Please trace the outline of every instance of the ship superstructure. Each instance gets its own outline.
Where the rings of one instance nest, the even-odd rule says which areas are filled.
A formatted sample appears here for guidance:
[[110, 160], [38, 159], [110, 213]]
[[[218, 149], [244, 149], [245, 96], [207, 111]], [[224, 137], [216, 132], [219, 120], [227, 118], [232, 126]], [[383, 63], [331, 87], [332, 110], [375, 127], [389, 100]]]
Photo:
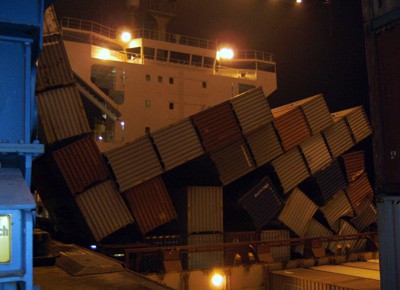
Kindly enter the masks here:
[[78, 83], [81, 94], [89, 100], [85, 105], [91, 127], [94, 131], [101, 150], [110, 149], [116, 145], [138, 137], [180, 120], [231, 98], [236, 95], [253, 88], [262, 86], [265, 95], [269, 95], [277, 89], [276, 66], [273, 54], [259, 51], [236, 51], [232, 59], [216, 58], [217, 52], [221, 47], [213, 41], [165, 32], [165, 25], [171, 13], [162, 13], [161, 7], [151, 7], [149, 10], [157, 21], [159, 29], [155, 30], [142, 28], [131, 31], [132, 39], [126, 43], [118, 38], [122, 31], [109, 28], [93, 22], [70, 18], [62, 18], [63, 39], [70, 63]]

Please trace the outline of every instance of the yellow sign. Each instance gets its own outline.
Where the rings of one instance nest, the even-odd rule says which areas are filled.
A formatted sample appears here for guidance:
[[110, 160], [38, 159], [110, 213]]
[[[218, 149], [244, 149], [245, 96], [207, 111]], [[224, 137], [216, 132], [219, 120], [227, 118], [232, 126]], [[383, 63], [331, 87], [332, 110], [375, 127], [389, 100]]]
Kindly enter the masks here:
[[0, 215], [0, 263], [9, 263], [11, 260], [11, 216], [9, 215]]

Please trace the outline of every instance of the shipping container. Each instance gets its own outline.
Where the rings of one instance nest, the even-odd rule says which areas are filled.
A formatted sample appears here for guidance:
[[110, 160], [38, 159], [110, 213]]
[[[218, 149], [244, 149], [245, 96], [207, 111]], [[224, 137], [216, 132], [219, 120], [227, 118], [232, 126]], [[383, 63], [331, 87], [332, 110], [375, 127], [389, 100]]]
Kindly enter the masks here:
[[177, 218], [177, 214], [162, 178], [158, 176], [128, 190], [123, 192], [123, 194], [133, 214], [142, 233], [142, 235], [156, 228]]
[[[210, 269], [216, 267], [222, 267], [224, 264], [224, 258], [223, 251], [215, 247], [212, 251], [208, 250], [198, 251], [190, 251], [188, 254], [188, 270], [205, 269]], [[219, 234], [207, 234], [193, 235], [189, 235], [188, 240], [188, 244], [189, 246], [213, 244], [223, 244], [223, 234]]]
[[[400, 73], [398, 69], [400, 61], [400, 27], [399, 15], [395, 18], [387, 17], [392, 21], [379, 29], [366, 34], [366, 51], [369, 79], [371, 111], [371, 118], [374, 135], [373, 142], [374, 153], [375, 183], [379, 193], [393, 193], [398, 194], [400, 191], [400, 162], [398, 149], [400, 146], [400, 136], [398, 133], [398, 125], [400, 121], [400, 102], [398, 101], [400, 93], [400, 88], [397, 83], [400, 78]], [[392, 4], [399, 1], [391, 1], [387, 0], [382, 2], [382, 7]], [[373, 4], [378, 5], [377, 0]], [[399, 13], [399, 8], [395, 12]]]
[[122, 192], [137, 185], [146, 181], [163, 173], [163, 169], [152, 144], [148, 136], [144, 136], [112, 149], [104, 153], [113, 171], [120, 190]]
[[299, 146], [306, 160], [307, 165], [310, 170], [311, 174], [315, 174], [318, 171], [326, 167], [331, 163], [332, 159], [324, 140], [321, 134], [318, 133], [300, 144]]
[[89, 226], [91, 231], [97, 242], [129, 224], [134, 222], [133, 218], [129, 211], [116, 187], [115, 183], [111, 180], [107, 180], [92, 187], [76, 197], [76, 202], [83, 214]]
[[[289, 240], [290, 238], [290, 231], [286, 230], [266, 230], [260, 232], [260, 240], [263, 241]], [[281, 246], [277, 247], [270, 247], [270, 249], [274, 262], [287, 261], [289, 261], [291, 258], [290, 246]]]
[[366, 25], [365, 30], [373, 29], [378, 29], [392, 21], [400, 18], [398, 13], [400, 5], [399, 0], [362, 0], [363, 16], [364, 24]]
[[304, 236], [307, 230], [308, 224], [319, 207], [307, 197], [302, 191], [297, 188], [295, 188], [290, 194], [281, 213], [279, 214], [278, 219], [282, 222], [296, 234], [300, 237]]
[[217, 151], [211, 152], [210, 156], [216, 167], [219, 174], [220, 179], [223, 185], [226, 185], [236, 180], [245, 175], [251, 171], [255, 169], [255, 165], [247, 145], [243, 140], [232, 144]]
[[[337, 253], [339, 248], [341, 254], [345, 254], [347, 250], [351, 253], [355, 253], [365, 251], [366, 249], [366, 240], [365, 238], [363, 239], [356, 239], [348, 240], [334, 241], [329, 244], [329, 248], [333, 253]], [[354, 235], [360, 233], [357, 229], [344, 219], [340, 219], [339, 222], [339, 230], [337, 234], [340, 235]]]
[[312, 177], [307, 179], [298, 186], [304, 192], [316, 203], [321, 206], [327, 203], [334, 194], [346, 188], [347, 182], [337, 160], [335, 160], [327, 167], [315, 173]]
[[275, 131], [271, 123], [269, 123], [260, 127], [256, 130], [246, 136], [247, 143], [252, 153], [256, 163], [257, 167], [259, 167], [269, 162], [277, 157], [283, 153], [282, 147]]
[[150, 135], [159, 153], [165, 170], [170, 170], [178, 166], [203, 154], [204, 151], [198, 136], [190, 119], [185, 119], [168, 127], [157, 130]]
[[61, 29], [59, 24], [58, 23], [54, 7], [53, 6], [49, 6], [45, 11], [43, 27], [43, 35], [44, 37], [55, 34], [61, 34]]
[[351, 220], [352, 225], [354, 225], [357, 230], [362, 231], [364, 230], [370, 225], [377, 222], [377, 210], [373, 203], [367, 197], [362, 203], [360, 207], [360, 211], [358, 215]]
[[[333, 234], [332, 233], [329, 229], [324, 226], [319, 222], [313, 218], [308, 222], [307, 228], [304, 234], [303, 238], [320, 237], [325, 237], [330, 236]], [[308, 248], [311, 245], [307, 244], [307, 246], [304, 244], [300, 244], [295, 248], [295, 252], [299, 253], [308, 257], [312, 257], [315, 255], [309, 251], [312, 250]], [[323, 242], [321, 246], [324, 251], [328, 246], [328, 242]]]
[[374, 200], [374, 193], [371, 185], [369, 181], [367, 173], [364, 173], [352, 183], [350, 184], [346, 190], [347, 195], [354, 210], [354, 211], [357, 215], [360, 213], [362, 202], [365, 198], [367, 198], [372, 201]]
[[334, 113], [332, 115], [335, 120], [344, 117], [347, 123], [351, 130], [353, 138], [356, 144], [360, 142], [366, 138], [371, 135], [372, 131], [368, 119], [362, 106], [357, 106], [359, 107], [354, 107], [349, 109]]
[[69, 61], [61, 35], [51, 35], [43, 37], [43, 49], [40, 55], [38, 62], [36, 89], [38, 91], [42, 91], [51, 88], [73, 84], [75, 81]]
[[71, 194], [76, 194], [83, 191], [95, 183], [106, 180], [111, 175], [96, 144], [92, 137], [86, 137], [76, 141], [73, 143], [51, 153], [52, 158], [56, 166], [57, 170], [54, 174], [59, 174], [62, 179], [63, 179]]
[[272, 111], [275, 118], [273, 124], [277, 131], [281, 141], [282, 146], [285, 151], [289, 150], [307, 139], [311, 136], [311, 132], [309, 128], [305, 117], [303, 112], [300, 107], [296, 107], [279, 116], [278, 113], [274, 113], [275, 108]]
[[[362, 278], [378, 281], [380, 281], [380, 275], [379, 271], [369, 269], [354, 267], [350, 267], [343, 265], [319, 265], [321, 266], [316, 266], [309, 268], [314, 270], [319, 271], [334, 273], [340, 274], [349, 275], [353, 277]], [[368, 289], [370, 289], [369, 286]]]
[[333, 125], [324, 130], [322, 133], [325, 139], [330, 152], [333, 158], [337, 158], [348, 150], [355, 145], [350, 128], [347, 124], [344, 118], [340, 118], [335, 121]]
[[347, 217], [345, 216], [353, 217], [354, 215], [352, 207], [348, 198], [344, 191], [338, 191], [326, 205], [320, 208], [330, 226], [335, 232], [339, 232], [339, 226], [338, 222], [341, 217]]
[[190, 234], [194, 233], [215, 232], [223, 232], [223, 188], [220, 186], [188, 186], [190, 187], [179, 188], [170, 190], [170, 194], [177, 211], [179, 219], [179, 228], [177, 231]]
[[352, 182], [365, 172], [365, 152], [363, 151], [357, 151], [349, 153], [341, 155], [346, 172], [348, 182], [350, 183]]
[[238, 119], [244, 135], [247, 135], [263, 125], [269, 124], [272, 120], [272, 114], [266, 97], [263, 92], [262, 87], [259, 87], [254, 89], [250, 90], [239, 95], [230, 100], [230, 101]]
[[239, 199], [239, 202], [242, 206], [249, 214], [251, 217], [256, 229], [259, 230], [276, 217], [284, 206], [284, 203], [273, 183], [271, 181], [269, 177], [265, 177], [257, 184], [246, 193]]
[[328, 272], [302, 268], [298, 268], [296, 269], [290, 269], [270, 272], [269, 289], [273, 290], [278, 289], [292, 290], [308, 289], [329, 290], [333, 289], [340, 290], [358, 290], [363, 289], [376, 290], [380, 290], [380, 281], [363, 278], [354, 277], [349, 275]]
[[219, 104], [192, 116], [193, 122], [200, 136], [204, 148], [208, 151], [216, 151], [242, 138], [241, 130], [238, 121], [229, 101]]
[[90, 132], [90, 128], [79, 93], [75, 85], [69, 86], [39, 93], [37, 95], [38, 111], [41, 124], [44, 134], [44, 138], [43, 142], [49, 144], [69, 138], [74, 136], [86, 134]]
[[254, 253], [254, 248], [250, 247], [250, 242], [255, 241], [260, 241], [260, 236], [258, 232], [250, 231], [252, 232], [225, 232], [223, 235], [224, 239], [224, 243], [233, 243], [249, 242], [249, 245], [240, 246], [236, 246], [230, 247], [225, 250], [224, 256], [225, 266], [237, 265], [249, 262], [249, 253]]
[[299, 149], [296, 147], [280, 156], [272, 161], [271, 164], [274, 169], [276, 174], [279, 179], [283, 192], [286, 193], [288, 192], [308, 177], [310, 176], [309, 172], [304, 161]]

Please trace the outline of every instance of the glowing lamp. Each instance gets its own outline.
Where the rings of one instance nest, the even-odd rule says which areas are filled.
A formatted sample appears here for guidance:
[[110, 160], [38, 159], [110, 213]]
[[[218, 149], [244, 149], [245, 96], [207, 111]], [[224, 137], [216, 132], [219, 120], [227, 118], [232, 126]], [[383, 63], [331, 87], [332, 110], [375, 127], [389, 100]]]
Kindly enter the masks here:
[[222, 59], [232, 59], [234, 57], [234, 53], [232, 49], [228, 48], [222, 48], [221, 50], [217, 51], [217, 55], [216, 56], [217, 60]]
[[97, 58], [104, 60], [108, 60], [110, 57], [110, 51], [108, 49], [102, 48], [99, 52]]
[[296, 0], [296, 3], [302, 3], [302, 0]]
[[132, 36], [130, 32], [126, 31], [122, 32], [120, 37], [123, 42], [126, 43], [130, 42], [132, 38]]
[[122, 127], [126, 124], [125, 123], [124, 121], [121, 121], [120, 124]]
[[211, 284], [215, 287], [220, 287], [222, 286], [224, 281], [224, 277], [219, 273], [215, 273], [211, 278]]

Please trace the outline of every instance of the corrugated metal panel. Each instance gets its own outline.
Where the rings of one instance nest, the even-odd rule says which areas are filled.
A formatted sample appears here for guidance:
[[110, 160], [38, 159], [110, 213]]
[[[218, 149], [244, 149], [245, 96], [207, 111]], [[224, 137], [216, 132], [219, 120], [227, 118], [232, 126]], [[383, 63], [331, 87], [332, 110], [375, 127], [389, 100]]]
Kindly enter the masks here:
[[38, 109], [40, 120], [43, 128], [47, 143], [53, 143], [74, 136], [89, 133], [90, 129], [84, 108], [77, 89], [75, 85], [44, 92], [37, 95]]
[[[286, 230], [268, 230], [264, 231], [260, 231], [260, 240], [285, 240], [290, 239], [290, 231]], [[283, 246], [279, 247], [272, 247], [270, 248], [272, 256], [275, 262], [276, 261], [286, 261], [291, 259], [290, 248], [290, 246]]]
[[344, 118], [339, 118], [333, 125], [323, 131], [323, 135], [327, 143], [329, 150], [334, 158], [336, 158], [351, 148], [354, 144], [354, 143], [349, 126], [347, 125]]
[[283, 200], [280, 197], [275, 187], [269, 178], [270, 177], [266, 177], [263, 179], [249, 191], [239, 199], [239, 202], [242, 206], [248, 212], [252, 219], [256, 229], [260, 229], [277, 216], [281, 209], [283, 208], [284, 204]]
[[223, 232], [223, 191], [222, 187], [217, 187], [197, 186], [195, 187], [188, 187], [187, 191], [188, 197], [188, 202], [187, 206], [188, 214], [188, 233], [201, 232]]
[[377, 222], [377, 210], [374, 205], [369, 199], [365, 199], [362, 204], [360, 208], [360, 212], [356, 217], [351, 220], [351, 223], [360, 231], [362, 231], [370, 225], [376, 222]]
[[53, 34], [61, 34], [61, 30], [57, 20], [56, 14], [53, 6], [49, 6], [46, 10], [45, 12], [44, 19], [43, 32], [43, 36], [47, 36]]
[[269, 123], [259, 128], [255, 131], [250, 134], [246, 137], [248, 144], [253, 154], [255, 160], [258, 167], [263, 165], [277, 157], [283, 153], [283, 151], [279, 141], [272, 124]]
[[204, 153], [201, 143], [190, 119], [186, 119], [180, 122], [159, 130], [151, 134], [157, 149], [160, 154], [165, 170], [169, 170], [197, 157]]
[[344, 116], [352, 132], [353, 137], [356, 143], [358, 143], [370, 135], [371, 135], [372, 131], [369, 122], [362, 106], [355, 107], [332, 114], [334, 119], [337, 119]]
[[74, 194], [84, 191], [87, 187], [99, 181], [103, 181], [109, 177], [110, 173], [95, 142], [92, 137], [86, 137], [75, 142], [63, 148], [53, 152], [51, 154], [57, 166], [71, 193]]
[[271, 163], [280, 181], [284, 193], [288, 192], [300, 183], [309, 176], [309, 172], [298, 148], [294, 148], [272, 161]]
[[40, 55], [38, 62], [36, 89], [38, 91], [57, 86], [67, 85], [71, 84], [75, 82], [72, 72], [67, 54], [64, 45], [63, 41], [60, 35], [54, 35], [52, 36], [48, 36], [43, 38], [43, 49]]
[[340, 217], [349, 216], [353, 217], [354, 213], [350, 203], [344, 191], [340, 191], [335, 194], [329, 202], [324, 206], [320, 208], [329, 224], [333, 230], [337, 231], [339, 230], [337, 221], [338, 221]]
[[99, 241], [105, 237], [122, 228], [128, 224], [134, 221], [130, 213], [116, 187], [113, 181], [108, 180], [89, 189], [76, 197], [76, 201], [84, 216], [96, 240]]
[[333, 123], [329, 110], [324, 98], [323, 94], [318, 94], [318, 95], [308, 98], [303, 101], [301, 106], [306, 117], [309, 126], [313, 135], [332, 125]]
[[331, 163], [332, 159], [324, 140], [323, 139], [321, 134], [317, 134], [303, 142], [299, 145], [304, 155], [309, 168], [312, 174], [313, 174], [327, 166]]
[[379, 281], [369, 279], [353, 277], [353, 276], [341, 274], [314, 270], [301, 268], [287, 270], [275, 271], [270, 273], [269, 289], [300, 290], [300, 289], [327, 290], [352, 290], [361, 289], [378, 290], [380, 289], [380, 285]]
[[[366, 245], [366, 241], [365, 239], [358, 241], [356, 239], [352, 240], [346, 240], [335, 242], [330, 243], [329, 249], [333, 252], [335, 253], [339, 247], [341, 248], [343, 253], [345, 251], [346, 247], [349, 247], [351, 252], [356, 252], [365, 251]], [[338, 235], [346, 235], [357, 234], [359, 233], [356, 228], [354, 228], [351, 224], [346, 221], [342, 219], [340, 219], [340, 224], [339, 226], [340, 230], [338, 231]]]
[[[203, 252], [194, 253], [189, 251], [188, 258], [188, 262], [189, 270], [202, 269], [209, 269], [215, 267], [222, 267], [224, 262], [223, 257], [223, 251], [205, 251]], [[215, 244], [219, 244], [223, 243], [223, 234], [205, 234], [203, 235], [190, 235], [188, 238], [188, 245], [196, 245]]]
[[231, 103], [238, 119], [243, 132], [246, 135], [258, 128], [260, 126], [264, 124], [270, 123], [272, 120], [272, 114], [266, 97], [263, 92], [262, 87], [259, 87], [252, 90], [246, 92], [237, 96], [230, 100]]
[[135, 140], [131, 141], [104, 153], [114, 173], [121, 192], [133, 187], [134, 186], [161, 174], [163, 171], [162, 167], [151, 142], [148, 136], [144, 136]]
[[320, 265], [322, 266], [309, 267], [312, 269], [318, 271], [322, 271], [340, 274], [349, 275], [355, 277], [370, 279], [371, 279], [379, 281], [380, 279], [380, 275], [379, 271], [372, 270], [353, 267], [349, 267], [341, 265]]
[[285, 204], [285, 206], [282, 211], [278, 217], [278, 219], [291, 229], [299, 236], [303, 236], [306, 232], [308, 224], [311, 219], [319, 207], [314, 203], [301, 191], [296, 187], [291, 193]]
[[[240, 246], [231, 248], [225, 250], [224, 256], [225, 262], [225, 266], [233, 265], [238, 262], [235, 260], [237, 253], [240, 257], [240, 262], [246, 262], [248, 259], [248, 254], [250, 250], [249, 246]], [[224, 232], [224, 243], [235, 243], [244, 242], [259, 241], [259, 233], [255, 232]]]
[[144, 234], [163, 224], [177, 218], [176, 212], [166, 188], [164, 183], [161, 177], [157, 177], [128, 190], [123, 193], [130, 207], [142, 233]]
[[211, 151], [218, 150], [229, 144], [241, 139], [241, 131], [238, 122], [229, 102], [224, 102], [192, 116], [192, 119], [201, 137], [202, 144], [206, 150]]
[[[313, 218], [308, 222], [307, 228], [305, 232], [303, 237], [318, 237], [331, 236], [332, 232]], [[300, 244], [296, 247], [295, 251], [299, 253], [304, 254], [304, 244]], [[328, 247], [328, 242], [324, 242], [323, 244], [322, 242], [322, 248], [325, 249]]]
[[354, 210], [356, 214], [359, 214], [361, 209], [361, 205], [362, 201], [366, 198], [369, 198], [369, 200], [373, 201], [373, 199], [374, 193], [368, 178], [367, 173], [365, 173], [352, 183], [349, 186], [346, 191], [347, 195]]
[[336, 159], [333, 163], [321, 171], [317, 172], [314, 176], [313, 180], [317, 186], [317, 190], [311, 190], [307, 193], [317, 193], [316, 199], [315, 199], [318, 204], [323, 205], [330, 199], [333, 195], [341, 190], [344, 190], [347, 185], [347, 183], [337, 160]]
[[280, 137], [281, 142], [284, 150], [288, 150], [294, 147], [304, 141], [311, 136], [311, 133], [305, 118], [304, 114], [301, 109], [301, 108], [297, 107], [274, 119], [273, 123]]
[[343, 154], [341, 157], [343, 161], [345, 168], [348, 182], [351, 182], [358, 178], [359, 176], [365, 172], [365, 155], [364, 151], [355, 151], [357, 152], [346, 153], [348, 154]]
[[218, 151], [212, 152], [211, 151], [210, 156], [216, 167], [219, 174], [220, 179], [224, 186], [226, 185], [255, 169], [255, 165], [252, 158], [248, 148], [244, 141], [240, 141], [230, 145]]

